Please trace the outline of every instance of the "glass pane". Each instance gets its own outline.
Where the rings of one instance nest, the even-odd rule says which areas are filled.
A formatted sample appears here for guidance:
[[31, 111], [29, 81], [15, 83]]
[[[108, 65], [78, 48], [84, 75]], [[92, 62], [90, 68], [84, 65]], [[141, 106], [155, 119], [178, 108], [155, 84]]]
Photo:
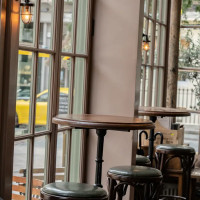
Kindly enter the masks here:
[[200, 22], [200, 2], [198, 1], [191, 1], [183, 0], [182, 5], [181, 20], [181, 24], [184, 25], [198, 24], [199, 26]]
[[78, 11], [77, 28], [77, 34], [76, 49], [76, 53], [80, 53], [85, 54], [87, 50], [87, 38], [88, 40], [87, 34], [88, 16], [88, 0], [79, 0], [78, 3]]
[[145, 81], [145, 77], [146, 67], [142, 66], [141, 69], [140, 85], [140, 106], [143, 106], [144, 105], [143, 101], [144, 103], [144, 99], [145, 97], [144, 98], [145, 90], [144, 92]]
[[37, 88], [36, 94], [37, 92], [36, 103], [36, 108], [35, 131], [38, 132], [45, 130], [49, 130], [49, 104], [50, 90], [51, 70], [50, 71], [51, 65], [51, 58], [50, 54], [39, 53], [38, 63], [37, 78], [37, 85], [36, 90]]
[[83, 112], [83, 105], [84, 95], [85, 77], [85, 70], [86, 60], [83, 58], [76, 58], [75, 65], [75, 71], [74, 94], [73, 110], [73, 114], [82, 114]]
[[27, 167], [28, 151], [27, 149], [28, 145], [28, 141], [26, 140], [21, 140], [23, 141], [19, 141], [15, 142], [14, 147], [14, 155], [13, 170], [12, 195], [12, 199], [25, 199], [27, 193], [27, 189], [26, 185], [28, 177], [27, 179], [28, 172], [27, 174]]
[[[161, 12], [159, 11], [161, 11], [160, 7], [161, 5], [161, 1], [163, 0], [157, 0], [157, 11], [156, 16], [157, 20], [160, 20], [161, 16]], [[166, 1], [167, 0], [165, 0], [165, 1]]]
[[70, 169], [70, 182], [80, 182], [80, 168], [81, 152], [81, 135], [82, 131], [80, 130], [74, 130], [73, 128], [72, 132], [72, 136], [71, 151]]
[[[183, 70], [179, 71], [178, 84], [178, 90], [179, 88], [178, 95], [182, 98], [178, 98], [177, 105], [180, 107], [185, 107], [189, 109], [195, 110], [199, 110], [200, 108], [200, 81], [199, 83], [200, 77], [200, 73], [198, 72], [194, 72], [193, 70], [189, 71], [181, 71]], [[190, 96], [188, 100], [188, 95]]]
[[148, 14], [147, 1], [148, 0], [144, 0], [144, 14], [147, 15]]
[[[146, 34], [148, 33], [148, 28], [147, 30], [148, 26], [148, 20], [144, 17], [143, 29], [143, 33]], [[146, 62], [147, 58], [147, 54], [146, 56], [147, 52], [145, 50], [144, 51], [142, 47], [142, 63], [145, 64], [146, 64], [147, 60]], [[144, 40], [144, 36], [142, 39]]]
[[46, 140], [47, 136], [43, 136], [41, 137], [36, 137], [34, 140], [34, 149], [33, 166], [33, 170], [32, 189], [32, 197], [36, 199], [40, 199], [40, 190], [43, 186], [45, 182], [46, 178], [46, 171], [47, 157], [47, 153], [46, 149], [48, 145]]
[[200, 49], [200, 29], [198, 28], [190, 28], [184, 29], [182, 28], [180, 32], [180, 39], [179, 58], [179, 67], [186, 67], [199, 68], [200, 64], [200, 59], [199, 55]]
[[158, 65], [158, 57], [160, 52], [159, 52], [160, 38], [160, 25], [158, 24], [156, 24], [155, 40], [155, 44], [154, 59], [154, 64], [157, 65]]
[[145, 106], [150, 106], [150, 101], [151, 95], [150, 90], [151, 84], [150, 86], [152, 76], [151, 78], [151, 68], [150, 67], [146, 67], [146, 71], [145, 82]]
[[166, 24], [167, 23], [167, 19], [168, 5], [168, 0], [162, 0], [162, 7], [161, 5], [162, 9], [162, 14], [161, 12], [162, 16], [160, 17], [162, 17], [161, 21], [163, 21], [161, 22]]
[[161, 35], [160, 44], [160, 48], [159, 53], [160, 51], [159, 62], [159, 66], [164, 66], [165, 64], [165, 59], [166, 45], [166, 27], [162, 26], [161, 27]]
[[53, 21], [54, 5], [54, 1], [52, 0], [41, 0], [40, 18], [40, 31], [39, 46], [40, 48], [51, 49], [52, 49], [52, 41]]
[[194, 147], [197, 152], [198, 150], [199, 135], [200, 125], [199, 127], [200, 122], [200, 118], [199, 114], [195, 112], [195, 111], [200, 109], [200, 87], [199, 83], [200, 77], [200, 72], [188, 71], [180, 70], [182, 71], [179, 71], [178, 83], [177, 98], [177, 107], [184, 107], [190, 110], [194, 110], [193, 114], [192, 112], [190, 117], [187, 117], [177, 118], [177, 122], [183, 124], [184, 124], [184, 143], [189, 144], [190, 144], [190, 146]]
[[153, 13], [154, 6], [154, 1], [156, 0], [149, 0], [149, 16], [152, 17], [153, 17], [153, 16], [154, 11]]
[[34, 3], [35, 6], [33, 7], [32, 8], [32, 21], [28, 24], [24, 24], [21, 19], [21, 14], [20, 17], [20, 23], [19, 40], [19, 44], [22, 45], [34, 46], [35, 38], [35, 28], [36, 22], [35, 24], [36, 18], [36, 14], [35, 16], [36, 10], [37, 5], [36, 7], [36, 5], [37, 1], [33, 0], [30, 0], [31, 3]]
[[152, 80], [153, 78], [152, 93], [152, 106], [155, 107], [157, 103], [157, 98], [158, 98], [157, 94], [158, 90], [157, 92], [158, 80], [158, 69], [156, 66], [153, 70], [153, 75]]
[[33, 60], [33, 53], [28, 51], [23, 51], [19, 50], [18, 65], [17, 87], [16, 102], [16, 106], [15, 127], [15, 136], [17, 136], [25, 134], [30, 133], [30, 113], [31, 113], [30, 109], [31, 101], [31, 93], [32, 87], [31, 89], [32, 81]]
[[57, 138], [57, 145], [56, 168], [56, 182], [68, 181], [69, 176], [68, 178], [69, 162], [69, 154], [70, 136], [70, 131], [64, 131], [66, 132], [62, 132], [58, 133]]
[[65, 114], [69, 113], [69, 102], [70, 98], [69, 97], [70, 93], [69, 93], [71, 78], [71, 64], [72, 66], [71, 58], [66, 56], [62, 56], [64, 57], [61, 57], [61, 64], [60, 81], [60, 87], [59, 104], [59, 114]]
[[151, 42], [150, 43], [150, 48], [148, 52], [147, 50], [147, 64], [150, 64], [151, 66], [151, 61], [152, 63], [151, 58], [152, 51], [151, 53], [152, 49], [152, 39], [153, 27], [153, 23], [150, 19], [149, 21], [148, 34], [148, 35]]
[[63, 24], [63, 28], [62, 45], [62, 51], [65, 52], [72, 52], [73, 46], [72, 48], [73, 40], [73, 36], [74, 14], [74, 1], [64, 0], [64, 9]]
[[157, 97], [158, 95], [157, 100], [157, 106], [160, 107], [163, 105], [162, 100], [163, 102], [163, 98], [164, 90], [163, 92], [164, 84], [164, 70], [163, 68], [159, 68], [158, 77], [158, 84], [157, 82], [158, 86], [158, 93]]

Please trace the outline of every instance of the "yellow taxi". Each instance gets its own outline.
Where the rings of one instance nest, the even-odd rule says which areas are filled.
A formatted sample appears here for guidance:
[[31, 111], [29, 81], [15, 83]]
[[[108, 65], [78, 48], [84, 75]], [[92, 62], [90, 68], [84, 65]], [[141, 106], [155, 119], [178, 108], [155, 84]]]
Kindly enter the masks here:
[[[48, 106], [47, 107], [48, 101], [48, 90], [44, 90], [44, 91], [40, 93], [37, 95], [36, 104], [36, 119], [35, 124], [38, 125], [45, 125], [47, 124]], [[30, 105], [30, 101], [29, 97], [21, 97], [21, 99], [18, 95], [16, 103], [16, 114], [15, 123], [16, 127], [20, 125], [29, 124], [29, 117]], [[60, 88], [59, 105], [59, 114], [64, 114], [68, 112], [68, 88]]]

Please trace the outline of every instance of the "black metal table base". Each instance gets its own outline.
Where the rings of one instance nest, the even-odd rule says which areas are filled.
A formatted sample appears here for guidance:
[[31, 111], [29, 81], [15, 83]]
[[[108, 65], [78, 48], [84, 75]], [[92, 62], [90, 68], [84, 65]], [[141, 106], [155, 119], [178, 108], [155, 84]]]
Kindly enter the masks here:
[[104, 138], [107, 132], [107, 130], [102, 129], [98, 129], [97, 128], [96, 133], [98, 137], [97, 146], [97, 150], [96, 161], [95, 159], [96, 163], [96, 168], [95, 181], [95, 185], [99, 187], [103, 187], [102, 183], [101, 185], [102, 169], [102, 163], [104, 162], [103, 157], [103, 150], [104, 142]]
[[[146, 140], [148, 139], [149, 141], [148, 156], [151, 162], [151, 166], [153, 165], [154, 155], [154, 141], [155, 141], [157, 136], [160, 136], [161, 137], [160, 144], [163, 144], [163, 134], [159, 132], [155, 134], [155, 130], [151, 128], [149, 138], [147, 132], [145, 131], [140, 132], [139, 135], [139, 149], [137, 150], [137, 154], [142, 155], [144, 155], [144, 151], [143, 151], [141, 143], [142, 139], [142, 135], [144, 134], [146, 138]], [[154, 123], [156, 122], [157, 118], [156, 116], [150, 116], [150, 120]]]

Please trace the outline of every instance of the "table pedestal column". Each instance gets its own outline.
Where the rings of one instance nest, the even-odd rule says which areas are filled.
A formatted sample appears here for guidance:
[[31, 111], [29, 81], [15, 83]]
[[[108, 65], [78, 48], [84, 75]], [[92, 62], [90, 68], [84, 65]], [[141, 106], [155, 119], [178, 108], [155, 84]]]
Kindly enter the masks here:
[[104, 137], [106, 134], [107, 130], [101, 129], [97, 129], [96, 132], [98, 137], [97, 146], [97, 154], [95, 162], [96, 160], [96, 170], [95, 181], [95, 185], [99, 187], [103, 187], [101, 183], [102, 171], [102, 164], [104, 160], [103, 159], [103, 151], [104, 141]]
[[[152, 129], [150, 130], [149, 143], [149, 149], [148, 150], [149, 158], [151, 162], [151, 166], [152, 166], [154, 157], [154, 142], [155, 138], [154, 133], [154, 129]], [[152, 116], [150, 116], [150, 120], [154, 123], [156, 122], [157, 118], [158, 117]]]

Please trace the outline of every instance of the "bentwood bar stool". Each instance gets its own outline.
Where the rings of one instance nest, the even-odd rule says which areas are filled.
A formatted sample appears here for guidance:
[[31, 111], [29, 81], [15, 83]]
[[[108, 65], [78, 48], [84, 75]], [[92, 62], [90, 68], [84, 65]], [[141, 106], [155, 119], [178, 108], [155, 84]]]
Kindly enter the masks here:
[[[182, 195], [180, 196], [186, 197], [187, 200], [189, 199], [190, 188], [191, 170], [193, 165], [195, 153], [195, 151], [192, 147], [180, 145], [164, 144], [162, 145], [158, 145], [156, 148], [156, 152], [157, 168], [162, 171], [164, 180], [169, 174], [173, 174], [178, 173], [182, 175]], [[181, 168], [180, 170], [170, 169], [170, 162], [173, 158], [180, 160]]]
[[120, 166], [116, 167], [110, 168], [107, 174], [108, 178], [108, 190], [109, 192], [108, 197], [109, 195], [108, 200], [115, 200], [117, 195], [118, 196], [118, 200], [122, 200], [122, 198], [126, 195], [127, 187], [129, 186], [133, 186], [135, 190], [135, 199], [138, 200], [158, 200], [159, 190], [159, 188], [161, 184], [162, 179], [162, 175], [160, 171], [154, 168], [147, 167], [143, 166]]
[[106, 191], [101, 188], [92, 185], [79, 183], [65, 182], [55, 182], [57, 183], [52, 183], [44, 186], [41, 190], [41, 200], [106, 200], [108, 199]]
[[145, 156], [140, 155], [136, 155], [136, 165], [141, 166], [151, 166], [151, 162], [150, 159]]

